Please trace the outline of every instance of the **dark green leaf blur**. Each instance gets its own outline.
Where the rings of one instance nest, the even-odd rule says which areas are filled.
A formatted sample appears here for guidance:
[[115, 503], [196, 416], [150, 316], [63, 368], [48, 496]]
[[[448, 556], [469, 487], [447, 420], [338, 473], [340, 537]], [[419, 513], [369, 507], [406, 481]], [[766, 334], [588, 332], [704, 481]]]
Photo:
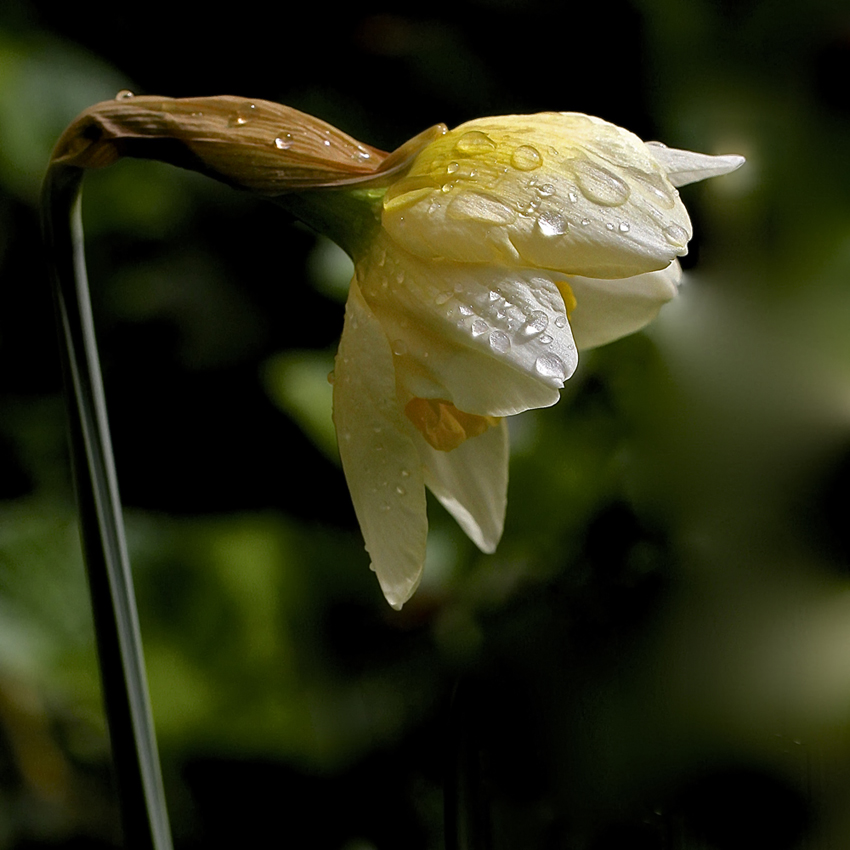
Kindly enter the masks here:
[[443, 850], [444, 790], [456, 796], [469, 850], [772, 850], [850, 847], [850, 12], [842, 0], [795, 3], [764, 0], [611, 0], [603, 4], [509, 0], [463, 0], [401, 12], [379, 3], [202, 5], [9, 2], [0, 5], [0, 850], [119, 847], [121, 841], [70, 473], [53, 311], [38, 226], [38, 190], [53, 142], [78, 111], [121, 90], [171, 96], [233, 94], [282, 102], [327, 120], [360, 140], [389, 151], [432, 124], [511, 112], [584, 111], [675, 147], [748, 157], [740, 172], [682, 189], [695, 226], [682, 293], [645, 332], [583, 355], [557, 406], [512, 420], [511, 480], [505, 536], [495, 556], [481, 555], [434, 500], [426, 578], [401, 614], [388, 608], [371, 573], [336, 454], [326, 381], [341, 328], [350, 265], [344, 256], [274, 206], [165, 165], [129, 161], [85, 177], [84, 218], [97, 329], [172, 826], [178, 850], [265, 846], [317, 850]]

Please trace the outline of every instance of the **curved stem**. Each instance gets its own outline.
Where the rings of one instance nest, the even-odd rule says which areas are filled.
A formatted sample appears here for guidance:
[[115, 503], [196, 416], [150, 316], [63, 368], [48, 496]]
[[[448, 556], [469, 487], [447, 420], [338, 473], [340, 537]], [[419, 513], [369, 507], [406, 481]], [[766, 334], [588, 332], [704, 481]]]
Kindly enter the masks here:
[[43, 229], [52, 276], [60, 340], [80, 527], [90, 589], [105, 706], [120, 800], [126, 847], [135, 850], [171, 850], [172, 844], [148, 693], [143, 654], [94, 331], [84, 255], [81, 198], [82, 169], [58, 165], [49, 168], [42, 196]]

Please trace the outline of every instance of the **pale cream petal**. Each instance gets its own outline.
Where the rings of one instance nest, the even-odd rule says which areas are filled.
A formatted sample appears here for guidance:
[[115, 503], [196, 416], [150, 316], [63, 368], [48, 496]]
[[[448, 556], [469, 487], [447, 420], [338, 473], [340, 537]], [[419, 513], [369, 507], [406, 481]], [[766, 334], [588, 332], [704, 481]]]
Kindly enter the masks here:
[[671, 183], [678, 187], [709, 178], [727, 174], [741, 167], [746, 159], [739, 155], [711, 155], [670, 148], [659, 142], [648, 142], [647, 146], [653, 157], [667, 174]]
[[485, 553], [493, 553], [502, 535], [507, 499], [509, 446], [507, 422], [503, 419], [498, 425], [471, 439], [449, 452], [437, 451], [417, 434], [416, 441], [425, 469], [425, 483], [475, 544]]
[[352, 282], [346, 309], [345, 323], [334, 369], [334, 418], [342, 463], [358, 520], [384, 595], [392, 607], [399, 609], [412, 595], [419, 583], [424, 563], [427, 532], [426, 500], [422, 467], [409, 424], [403, 416], [397, 397], [392, 352], [380, 324], [363, 299], [356, 281]]
[[365, 299], [379, 320], [391, 344], [400, 385], [412, 396], [445, 399], [469, 414], [503, 416], [556, 403], [560, 389], [577, 366], [577, 353], [567, 318], [565, 304], [554, 280], [566, 280], [565, 276], [525, 269], [506, 271], [495, 267], [443, 262], [426, 262], [407, 253], [384, 234], [379, 236], [370, 257], [358, 264], [358, 276]]
[[576, 113], [547, 113], [528, 116], [517, 115], [472, 121], [450, 132], [422, 151], [408, 174], [389, 189], [384, 201], [383, 224], [400, 245], [421, 258], [546, 268], [564, 273], [610, 278], [623, 277], [666, 268], [673, 259], [684, 254], [692, 231], [688, 214], [662, 168], [637, 136], [607, 122]]
[[666, 269], [617, 280], [597, 279], [582, 277], [572, 277], [569, 282], [576, 299], [576, 306], [571, 314], [570, 321], [576, 342], [580, 349], [602, 345], [639, 330], [650, 322], [658, 313], [662, 305], [674, 297], [677, 293], [682, 274], [678, 261], [674, 261]]

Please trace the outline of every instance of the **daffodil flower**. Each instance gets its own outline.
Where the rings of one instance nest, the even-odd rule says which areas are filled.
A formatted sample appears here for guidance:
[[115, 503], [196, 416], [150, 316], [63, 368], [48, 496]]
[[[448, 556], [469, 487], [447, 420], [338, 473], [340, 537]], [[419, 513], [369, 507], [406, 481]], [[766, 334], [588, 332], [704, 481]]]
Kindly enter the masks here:
[[422, 576], [427, 539], [426, 488], [430, 489], [482, 551], [493, 553], [501, 537], [506, 507], [509, 447], [505, 417], [554, 404], [578, 363], [578, 350], [609, 342], [644, 327], [676, 293], [682, 272], [676, 258], [685, 254], [693, 229], [676, 187], [735, 170], [744, 162], [741, 156], [712, 156], [667, 148], [597, 118], [571, 112], [478, 119], [451, 131], [438, 124], [389, 155], [361, 144], [321, 121], [278, 105], [235, 98], [164, 99], [123, 97], [84, 113], [58, 142], [53, 161], [72, 168], [101, 166], [121, 156], [150, 156], [199, 170], [226, 182], [275, 198], [300, 217], [339, 241], [356, 262], [334, 374], [334, 417], [342, 463], [367, 549], [387, 602], [398, 609], [414, 594]]
[[737, 156], [706, 156], [648, 143], [612, 124], [580, 114], [554, 113], [475, 120], [444, 134], [426, 146], [383, 196], [380, 228], [355, 257], [356, 263], [335, 370], [334, 414], [343, 466], [374, 569], [388, 602], [397, 609], [413, 594], [422, 576], [427, 534], [425, 491], [428, 487], [482, 551], [493, 553], [502, 534], [508, 479], [508, 434], [505, 417], [556, 403], [561, 387], [577, 367], [578, 349], [606, 343], [643, 327], [676, 292], [682, 272], [676, 258], [684, 254], [693, 229], [675, 187], [736, 169], [744, 160]]

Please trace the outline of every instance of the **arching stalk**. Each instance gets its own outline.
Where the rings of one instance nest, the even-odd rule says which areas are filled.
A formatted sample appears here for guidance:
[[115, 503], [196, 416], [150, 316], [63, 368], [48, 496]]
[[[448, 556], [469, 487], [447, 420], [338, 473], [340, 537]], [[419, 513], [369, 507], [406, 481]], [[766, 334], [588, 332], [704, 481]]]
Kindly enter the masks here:
[[171, 850], [172, 844], [148, 692], [138, 620], [106, 410], [85, 265], [81, 208], [82, 169], [54, 164], [47, 173], [42, 196], [43, 229], [52, 278], [62, 356], [73, 466], [81, 535], [90, 589], [105, 706], [121, 808], [125, 846], [134, 850]]

